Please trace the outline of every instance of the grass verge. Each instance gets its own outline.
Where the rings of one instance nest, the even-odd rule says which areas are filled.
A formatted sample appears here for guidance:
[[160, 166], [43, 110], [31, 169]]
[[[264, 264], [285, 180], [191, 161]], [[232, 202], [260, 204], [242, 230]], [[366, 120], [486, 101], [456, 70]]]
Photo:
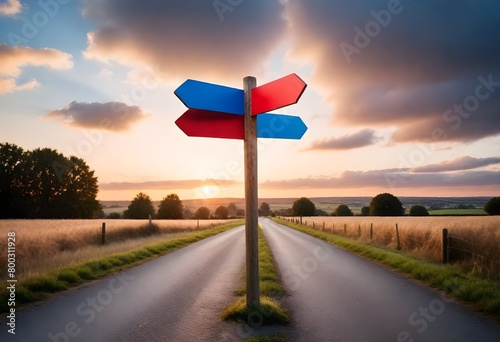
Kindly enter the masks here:
[[[74, 266], [62, 268], [48, 272], [47, 274], [24, 279], [16, 283], [16, 307], [28, 303], [43, 300], [47, 298], [52, 294], [63, 291], [81, 284], [86, 281], [98, 279], [113, 273], [131, 268], [156, 257], [167, 254], [177, 249], [184, 247], [201, 240], [215, 235], [236, 227], [242, 225], [243, 221], [237, 221], [221, 225], [215, 228], [194, 232], [184, 237], [161, 243], [148, 245], [130, 252], [117, 254], [101, 259], [87, 262]], [[9, 309], [8, 305], [9, 291], [7, 287], [11, 283], [2, 282], [0, 290], [0, 312], [7, 312]]]
[[[235, 291], [235, 295], [240, 296], [238, 300], [224, 309], [221, 315], [221, 319], [243, 322], [253, 327], [264, 325], [281, 324], [285, 324], [289, 323], [289, 319], [288, 312], [280, 306], [279, 300], [285, 292], [282, 286], [276, 269], [271, 251], [262, 231], [259, 227], [259, 281], [261, 297], [260, 298], [260, 305], [256, 307], [247, 308], [245, 294], [246, 296], [245, 286]], [[260, 340], [250, 340], [254, 342]]]
[[396, 251], [390, 251], [376, 247], [359, 243], [347, 238], [338, 236], [278, 219], [272, 219], [276, 222], [340, 247], [369, 259], [376, 261], [398, 271], [408, 275], [412, 278], [421, 281], [431, 287], [439, 290], [480, 312], [498, 320], [500, 319], [500, 281], [482, 279], [463, 272], [452, 265], [444, 265], [427, 262], [408, 256]]

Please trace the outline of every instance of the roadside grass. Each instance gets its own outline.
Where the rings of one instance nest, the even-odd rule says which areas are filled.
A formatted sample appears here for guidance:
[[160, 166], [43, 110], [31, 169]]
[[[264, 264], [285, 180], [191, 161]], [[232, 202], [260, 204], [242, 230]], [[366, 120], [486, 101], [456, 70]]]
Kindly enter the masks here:
[[[159, 256], [165, 255], [175, 250], [189, 245], [196, 242], [234, 228], [243, 224], [243, 221], [233, 221], [214, 228], [188, 233], [185, 236], [164, 242], [145, 245], [137, 249], [124, 253], [115, 254], [102, 258], [67, 267], [52, 270], [44, 274], [26, 278], [19, 280], [16, 284], [16, 306], [18, 307], [24, 304], [46, 299], [52, 294], [80, 285], [86, 281], [98, 279], [113, 273], [126, 270]], [[0, 287], [0, 312], [7, 312], [9, 309], [8, 304], [9, 293], [7, 289], [9, 283], [2, 281]]]
[[287, 324], [290, 320], [287, 311], [281, 307], [279, 300], [285, 293], [275, 266], [272, 253], [260, 227], [259, 228], [259, 236], [258, 240], [259, 248], [259, 282], [261, 297], [259, 306], [254, 306], [248, 309], [246, 305], [246, 292], [245, 285], [241, 288], [235, 291], [235, 295], [241, 297], [233, 303], [223, 309], [220, 317], [224, 320], [231, 320], [245, 323], [253, 327], [262, 325], [283, 324]]
[[378, 247], [367, 245], [348, 238], [335, 235], [278, 219], [272, 219], [276, 222], [340, 247], [369, 259], [376, 261], [426, 284], [431, 287], [443, 292], [461, 302], [470, 306], [474, 309], [495, 319], [500, 319], [500, 281], [483, 279], [469, 273], [464, 272], [454, 265], [443, 265], [425, 261], [402, 253], [398, 251], [388, 250]]
[[277, 333], [277, 334], [270, 336], [253, 336], [249, 338], [244, 340], [246, 342], [286, 342], [286, 340], [285, 336], [281, 333]]

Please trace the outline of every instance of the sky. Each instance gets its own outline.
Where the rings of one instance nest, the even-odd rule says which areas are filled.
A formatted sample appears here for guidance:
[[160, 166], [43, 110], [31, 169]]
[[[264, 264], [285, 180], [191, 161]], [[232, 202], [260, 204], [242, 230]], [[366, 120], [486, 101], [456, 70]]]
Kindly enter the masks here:
[[99, 200], [130, 200], [141, 190], [157, 201], [174, 192], [184, 199], [223, 197], [244, 197], [243, 141], [239, 140], [187, 137], [174, 123], [187, 109], [173, 91], [188, 78], [243, 89], [243, 77], [254, 76], [259, 86], [295, 72], [308, 86], [297, 104], [279, 109], [275, 113], [299, 116], [309, 128], [301, 140], [258, 139], [259, 194], [260, 198], [287, 197], [373, 196], [386, 191], [398, 196], [498, 196], [500, 192], [500, 31], [500, 2], [491, 0], [171, 0], [0, 0], [0, 141], [13, 143], [27, 150], [49, 147], [84, 159], [99, 179]]

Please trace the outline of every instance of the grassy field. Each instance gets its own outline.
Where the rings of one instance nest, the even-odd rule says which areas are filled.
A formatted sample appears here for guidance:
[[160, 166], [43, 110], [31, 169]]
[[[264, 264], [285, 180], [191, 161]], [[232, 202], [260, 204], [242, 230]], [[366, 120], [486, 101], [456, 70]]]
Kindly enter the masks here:
[[[22, 279], [43, 274], [53, 269], [76, 264], [108, 256], [113, 254], [126, 252], [140, 247], [146, 244], [168, 241], [183, 236], [189, 232], [207, 229], [222, 223], [232, 222], [228, 220], [195, 220], [154, 220], [151, 232], [147, 220], [0, 220], [0, 269], [5, 269], [7, 253], [7, 232], [16, 232], [16, 271], [17, 279]], [[101, 225], [104, 221], [106, 225], [106, 246], [101, 246]], [[0, 281], [6, 280], [6, 272], [0, 272]]]
[[434, 216], [437, 215], [461, 215], [465, 216], [476, 215], [487, 215], [487, 214], [483, 209], [479, 208], [474, 208], [476, 209], [447, 209], [433, 210], [429, 211], [429, 214]]
[[[401, 251], [414, 256], [433, 262], [440, 262], [442, 258], [442, 230], [446, 227], [452, 236], [470, 241], [481, 255], [493, 260], [495, 264], [492, 269], [485, 269], [480, 263], [463, 265], [470, 270], [491, 276], [500, 277], [500, 216], [454, 217], [439, 217], [434, 216], [428, 217], [372, 217], [302, 217], [303, 222], [312, 228], [313, 222], [316, 229], [327, 231], [357, 239], [361, 242], [386, 247], [392, 249], [397, 249], [396, 223], [398, 228]], [[372, 226], [372, 236], [369, 235]]]

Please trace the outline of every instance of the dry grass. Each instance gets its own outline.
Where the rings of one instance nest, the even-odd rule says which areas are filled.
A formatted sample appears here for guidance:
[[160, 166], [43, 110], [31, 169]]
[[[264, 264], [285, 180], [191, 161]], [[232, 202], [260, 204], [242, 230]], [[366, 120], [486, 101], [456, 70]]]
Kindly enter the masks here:
[[[65, 266], [69, 266], [115, 254], [130, 251], [149, 244], [166, 241], [183, 236], [188, 232], [210, 228], [229, 220], [200, 220], [198, 226], [198, 220], [153, 220], [153, 235], [150, 234], [148, 220], [0, 220], [0, 271], [0, 281], [5, 279], [7, 273], [3, 271], [6, 264], [7, 232], [16, 232], [16, 273], [17, 279], [23, 279], [31, 276], [43, 274], [51, 270]], [[102, 222], [106, 222], [106, 246], [101, 245]]]
[[[326, 231], [354, 238], [366, 243], [374, 244], [394, 249], [397, 249], [396, 224], [398, 224], [401, 250], [406, 253], [432, 261], [438, 262], [442, 261], [442, 228], [447, 228], [450, 235], [470, 241], [474, 245], [474, 249], [498, 265], [494, 268], [497, 273], [500, 268], [500, 216], [438, 217], [359, 217], [303, 217], [301, 221], [311, 227], [313, 223], [316, 229], [323, 230], [323, 223]], [[370, 240], [370, 228], [373, 224], [373, 234]]]

